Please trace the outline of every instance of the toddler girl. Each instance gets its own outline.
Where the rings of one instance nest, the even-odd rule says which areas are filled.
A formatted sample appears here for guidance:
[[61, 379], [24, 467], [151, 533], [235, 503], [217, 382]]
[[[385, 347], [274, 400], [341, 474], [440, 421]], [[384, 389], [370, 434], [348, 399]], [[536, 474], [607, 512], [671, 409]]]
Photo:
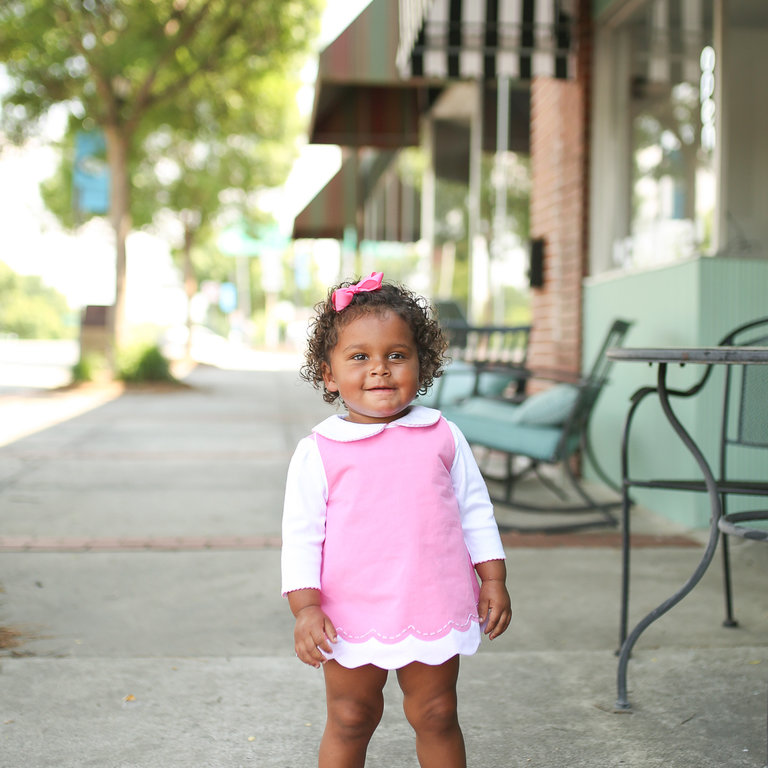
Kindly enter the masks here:
[[464, 741], [457, 717], [456, 686], [460, 654], [473, 654], [479, 646], [482, 626], [492, 640], [506, 630], [511, 618], [504, 554], [485, 484], [463, 435], [436, 410], [412, 404], [417, 394], [424, 394], [441, 371], [446, 342], [425, 301], [404, 288], [382, 282], [382, 273], [376, 273], [356, 284], [342, 283], [318, 306], [301, 375], [323, 391], [324, 401], [342, 400], [348, 412], [325, 419], [297, 447], [288, 472], [283, 521], [282, 587], [295, 618], [295, 651], [301, 662], [324, 669], [328, 715], [319, 755], [320, 768], [363, 767], [367, 746], [383, 712], [383, 689], [389, 670], [396, 669], [407, 719], [415, 730], [417, 754], [421, 767], [452, 768], [466, 765]]

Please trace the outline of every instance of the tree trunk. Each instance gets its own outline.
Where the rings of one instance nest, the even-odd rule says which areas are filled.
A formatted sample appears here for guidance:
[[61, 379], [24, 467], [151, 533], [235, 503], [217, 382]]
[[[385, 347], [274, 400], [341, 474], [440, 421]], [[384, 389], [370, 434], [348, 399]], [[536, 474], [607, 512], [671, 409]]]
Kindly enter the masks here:
[[126, 240], [131, 228], [130, 201], [130, 187], [128, 169], [129, 138], [121, 128], [121, 126], [105, 126], [108, 162], [110, 171], [110, 218], [115, 235], [116, 259], [115, 301], [112, 310], [110, 321], [110, 365], [114, 372], [116, 352], [125, 341], [126, 322], [125, 315], [126, 289]]

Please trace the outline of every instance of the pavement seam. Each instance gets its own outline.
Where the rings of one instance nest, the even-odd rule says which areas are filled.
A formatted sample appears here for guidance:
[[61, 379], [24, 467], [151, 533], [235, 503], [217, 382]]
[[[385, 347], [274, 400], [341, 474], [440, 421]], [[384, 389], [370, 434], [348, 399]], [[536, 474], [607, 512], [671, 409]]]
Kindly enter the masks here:
[[268, 549], [278, 549], [281, 545], [281, 538], [266, 536], [217, 537], [193, 536], [137, 538], [121, 537], [46, 537], [2, 536], [0, 540], [0, 552], [96, 552], [115, 551], [119, 552], [138, 551], [193, 551], [216, 550]]
[[[0, 536], [0, 552], [33, 552], [178, 551], [279, 549], [282, 543], [280, 536], [169, 536], [147, 537], [76, 537], [22, 536]], [[524, 534], [504, 533], [501, 540], [507, 549], [524, 548], [620, 548], [619, 534], [611, 533], [601, 534], [597, 533], [581, 535], [573, 534]], [[701, 546], [695, 540], [682, 536], [661, 536], [637, 535], [632, 537], [632, 548], [645, 548], [688, 547]]]

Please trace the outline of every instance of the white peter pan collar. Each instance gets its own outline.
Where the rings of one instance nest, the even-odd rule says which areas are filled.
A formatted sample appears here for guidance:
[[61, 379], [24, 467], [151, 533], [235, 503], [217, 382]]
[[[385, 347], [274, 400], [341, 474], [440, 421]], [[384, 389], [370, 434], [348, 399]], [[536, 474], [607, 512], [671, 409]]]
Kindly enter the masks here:
[[422, 427], [434, 425], [441, 417], [440, 411], [423, 406], [413, 405], [405, 415], [394, 421], [387, 423], [357, 423], [348, 421], [342, 414], [334, 414], [315, 426], [312, 431], [326, 438], [339, 442], [349, 442], [368, 438], [380, 433], [386, 428], [398, 426], [413, 427]]

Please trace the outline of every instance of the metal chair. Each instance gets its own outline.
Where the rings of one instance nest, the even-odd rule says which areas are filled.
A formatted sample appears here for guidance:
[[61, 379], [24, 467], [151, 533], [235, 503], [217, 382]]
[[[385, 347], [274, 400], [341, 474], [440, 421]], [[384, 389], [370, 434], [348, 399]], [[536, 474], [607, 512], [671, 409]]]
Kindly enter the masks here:
[[[493, 499], [496, 503], [510, 506], [522, 512], [542, 512], [558, 514], [593, 513], [587, 520], [569, 521], [553, 525], [499, 525], [504, 530], [531, 531], [566, 531], [618, 523], [610, 510], [620, 506], [620, 501], [598, 502], [583, 486], [572, 468], [572, 457], [580, 450], [593, 466], [600, 477], [609, 487], [618, 492], [618, 487], [604, 472], [597, 461], [589, 438], [590, 419], [608, 376], [612, 362], [606, 358], [607, 348], [621, 346], [631, 324], [627, 320], [615, 320], [609, 329], [592, 367], [584, 377], [565, 380], [563, 376], [527, 372], [526, 379], [546, 379], [558, 381], [556, 386], [521, 400], [514, 392], [511, 399], [473, 395], [457, 403], [444, 406], [441, 411], [460, 428], [470, 444], [488, 449], [489, 453], [502, 453], [505, 457], [506, 471], [501, 477], [492, 475], [485, 466], [481, 467], [487, 480], [503, 482], [504, 494]], [[524, 503], [513, 498], [513, 490], [522, 477], [534, 472], [544, 486], [561, 498], [561, 503], [550, 505]], [[568, 498], [564, 491], [541, 472], [541, 464], [562, 465], [571, 488], [580, 500], [577, 504], [563, 503]], [[525, 459], [525, 466], [518, 471], [515, 466], [516, 459]]]
[[[722, 544], [724, 587], [726, 606], [725, 625], [736, 626], [738, 622], [734, 619], [731, 574], [728, 544], [728, 535], [760, 541], [768, 541], [768, 528], [757, 527], [755, 523], [768, 521], [768, 509], [729, 512], [727, 504], [729, 495], [768, 497], [768, 481], [731, 480], [729, 461], [733, 448], [741, 447], [753, 452], [768, 450], [768, 370], [763, 366], [741, 366], [737, 368], [729, 366], [727, 370], [724, 391], [720, 452], [719, 460], [722, 515], [718, 522], [719, 529], [724, 534]], [[722, 346], [768, 346], [768, 318], [763, 318], [739, 327], [726, 336], [721, 343]]]
[[[759, 540], [768, 540], [768, 531], [749, 523], [768, 520], [768, 510], [755, 510], [728, 512], [728, 504], [731, 496], [768, 498], [768, 480], [732, 476], [733, 454], [755, 453], [768, 451], [768, 366], [732, 365], [726, 367], [723, 393], [717, 470], [713, 472], [721, 501], [722, 513], [717, 525], [722, 533], [722, 555], [725, 607], [724, 626], [734, 627], [738, 625], [733, 614], [733, 596], [728, 536], [732, 535]], [[691, 492], [707, 492], [703, 480], [671, 479], [638, 480], [630, 478], [628, 449], [631, 424], [639, 405], [649, 396], [657, 392], [657, 387], [644, 387], [633, 395], [622, 440], [622, 472], [627, 487], [640, 487]], [[768, 316], [749, 322], [734, 329], [721, 339], [717, 346], [768, 347]], [[621, 612], [619, 636], [621, 645], [627, 637], [629, 590], [629, 500], [623, 509], [624, 534]], [[707, 366], [700, 380], [687, 390], [669, 390], [672, 397], [689, 398], [699, 393], [709, 380], [714, 366]]]
[[[736, 430], [729, 432], [729, 409], [724, 405], [720, 461], [722, 477], [726, 476], [727, 469], [728, 447], [738, 445], [747, 446], [753, 449], [768, 449], [768, 372], [761, 366], [742, 366], [739, 382], [735, 372], [729, 366], [726, 376], [724, 403], [729, 403], [731, 392], [735, 389], [740, 390], [738, 411], [734, 418]], [[761, 527], [755, 524], [768, 522], [768, 509], [727, 512], [726, 499], [730, 493], [741, 493], [734, 486], [728, 487], [723, 480], [725, 489], [721, 496], [722, 514], [718, 521], [718, 527], [722, 534], [723, 569], [726, 604], [726, 626], [738, 626], [733, 616], [732, 587], [728, 549], [728, 536], [735, 536], [755, 541], [768, 542], [768, 526]], [[723, 344], [746, 346], [768, 346], [768, 317], [741, 327], [727, 336]], [[768, 496], [768, 482], [756, 484], [742, 482], [740, 486], [746, 495]], [[768, 767], [768, 735], [766, 745], [766, 763]], [[765, 729], [768, 733], [768, 715]]]

